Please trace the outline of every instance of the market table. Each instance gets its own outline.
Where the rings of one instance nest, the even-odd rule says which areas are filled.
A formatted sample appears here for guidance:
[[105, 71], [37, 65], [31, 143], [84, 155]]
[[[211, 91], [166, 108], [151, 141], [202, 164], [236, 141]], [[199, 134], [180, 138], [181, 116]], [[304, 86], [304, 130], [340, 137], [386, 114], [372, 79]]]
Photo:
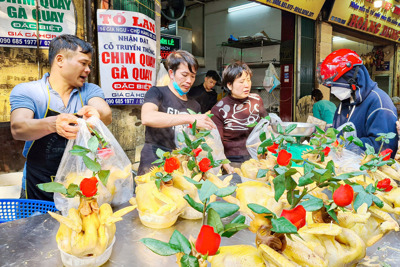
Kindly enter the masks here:
[[[61, 256], [55, 239], [59, 224], [55, 219], [51, 218], [49, 214], [45, 214], [0, 224], [0, 266], [62, 266]], [[167, 242], [175, 229], [179, 230], [183, 234], [187, 237], [190, 235], [196, 237], [201, 227], [201, 220], [190, 220], [178, 219], [177, 223], [172, 227], [158, 230], [145, 227], [141, 223], [139, 219], [137, 209], [123, 217], [122, 221], [116, 223], [116, 241], [110, 259], [104, 266], [161, 266], [166, 267], [173, 266], [177, 266], [175, 256], [164, 257], [155, 254], [144, 246], [139, 240], [145, 237], [155, 238]], [[383, 261], [389, 266], [400, 266], [400, 232], [391, 232], [374, 245], [367, 249], [367, 257], [363, 260], [374, 264], [369, 266], [382, 266]], [[240, 244], [244, 244], [255, 245], [255, 234], [246, 229], [239, 232], [231, 238], [222, 238], [221, 246]], [[231, 183], [240, 182], [239, 178], [236, 175]], [[116, 208], [117, 210], [127, 205], [126, 204]], [[359, 266], [367, 266], [360, 263]]]

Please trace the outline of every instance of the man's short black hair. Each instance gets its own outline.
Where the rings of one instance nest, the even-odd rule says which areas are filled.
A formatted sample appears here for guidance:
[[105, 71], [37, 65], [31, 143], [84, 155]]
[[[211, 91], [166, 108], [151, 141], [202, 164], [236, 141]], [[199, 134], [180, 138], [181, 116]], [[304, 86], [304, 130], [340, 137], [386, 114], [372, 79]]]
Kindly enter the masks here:
[[208, 70], [206, 74], [206, 77], [210, 77], [217, 82], [219, 82], [220, 78], [220, 77], [216, 71], [214, 70]]
[[227, 84], [233, 84], [234, 80], [241, 77], [244, 72], [246, 72], [251, 78], [252, 76], [252, 72], [250, 68], [243, 62], [235, 62], [228, 65], [223, 72], [222, 77], [222, 85], [227, 88]]
[[315, 98], [316, 103], [317, 102], [323, 99], [323, 96], [322, 92], [318, 89], [314, 89], [311, 94], [312, 98], [316, 97]]
[[52, 65], [55, 58], [57, 54], [59, 54], [61, 50], [64, 50], [77, 51], [78, 47], [81, 47], [82, 51], [79, 51], [85, 54], [89, 54], [87, 53], [93, 54], [93, 48], [90, 43], [87, 42], [81, 39], [76, 36], [67, 34], [64, 34], [59, 36], [52, 39], [49, 46], [49, 60], [50, 66]]
[[188, 67], [191, 73], [196, 73], [199, 67], [197, 59], [190, 53], [184, 50], [179, 50], [172, 52], [167, 58], [166, 63], [168, 70], [170, 69], [175, 73], [181, 63], [187, 64]]

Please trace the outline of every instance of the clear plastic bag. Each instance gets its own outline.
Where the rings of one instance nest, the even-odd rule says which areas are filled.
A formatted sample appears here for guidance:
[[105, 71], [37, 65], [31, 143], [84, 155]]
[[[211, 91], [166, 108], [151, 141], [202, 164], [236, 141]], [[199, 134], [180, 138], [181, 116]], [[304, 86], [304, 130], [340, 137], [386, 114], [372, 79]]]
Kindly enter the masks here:
[[362, 158], [362, 156], [351, 151], [347, 149], [343, 149], [340, 153], [336, 151], [332, 153], [332, 151], [329, 155], [332, 159], [334, 161], [335, 165], [338, 168], [337, 173], [344, 173], [356, 171], [360, 171], [360, 166]]
[[263, 86], [270, 94], [279, 84], [280, 86], [280, 80], [279, 82], [278, 76], [273, 64], [271, 63], [269, 63], [269, 65], [266, 71], [265, 72], [265, 76], [263, 82]]
[[258, 159], [257, 154], [257, 150], [259, 146], [261, 143], [259, 136], [261, 132], [265, 132], [266, 133], [266, 137], [267, 139], [271, 137], [270, 133], [269, 124], [270, 124], [269, 120], [263, 119], [261, 119], [252, 131], [248, 137], [246, 141], [246, 147], [250, 155], [253, 159]]
[[[69, 151], [76, 145], [88, 147], [88, 140], [93, 136], [87, 127], [87, 123], [101, 135], [109, 145], [105, 155], [102, 151], [98, 151], [96, 156], [101, 166], [101, 170], [110, 170], [110, 174], [106, 186], [99, 180], [98, 186], [97, 201], [100, 207], [104, 203], [110, 203], [113, 205], [119, 205], [128, 201], [133, 195], [133, 180], [131, 168], [131, 162], [115, 138], [105, 125], [96, 117], [92, 117], [87, 120], [78, 119], [79, 131], [75, 140], [69, 140], [64, 153], [54, 181], [64, 184], [67, 188], [70, 183], [79, 185], [82, 180], [93, 176], [93, 172], [86, 167], [81, 156], [72, 155]], [[78, 208], [80, 203], [79, 197], [71, 198], [67, 198], [59, 193], [54, 193], [55, 206], [64, 214], [68, 214], [69, 208]], [[91, 152], [86, 155], [93, 160], [94, 156]]]
[[[222, 142], [219, 132], [217, 128], [214, 123], [215, 128], [212, 129], [210, 135], [205, 137], [205, 143], [213, 149], [212, 154], [214, 160], [221, 160], [226, 159], [224, 152], [224, 148]], [[187, 145], [183, 143], [178, 141], [177, 135], [184, 131], [193, 141], [194, 137], [191, 133], [191, 129], [186, 125], [175, 126], [175, 144], [178, 149], [180, 149]], [[213, 168], [208, 171], [216, 175], [219, 173], [221, 166]], [[207, 152], [203, 150], [199, 155], [198, 158], [200, 160], [203, 158], [207, 157]]]
[[[357, 131], [355, 125], [351, 122], [347, 122], [338, 127], [337, 129], [340, 133], [339, 132], [338, 136], [343, 135], [343, 137], [347, 140], [350, 136], [355, 137], [357, 137]], [[363, 152], [363, 150], [358, 146], [352, 143], [350, 145], [346, 145], [346, 149], [353, 152], [354, 154], [361, 155]], [[354, 131], [348, 132], [342, 132], [343, 128], [347, 126], [353, 127]], [[343, 142], [344, 141], [339, 138], [338, 139], [339, 143], [341, 143], [342, 145]]]

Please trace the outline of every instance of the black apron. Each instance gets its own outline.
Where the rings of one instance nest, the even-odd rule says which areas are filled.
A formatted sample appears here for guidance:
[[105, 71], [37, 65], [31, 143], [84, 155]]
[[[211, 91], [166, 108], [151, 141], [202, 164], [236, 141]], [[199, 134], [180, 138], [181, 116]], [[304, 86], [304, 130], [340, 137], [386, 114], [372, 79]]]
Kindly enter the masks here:
[[[53, 181], [56, 174], [68, 141], [69, 140], [55, 133], [51, 133], [33, 142], [28, 152], [26, 166], [26, 182], [25, 186], [26, 190], [26, 199], [38, 199], [42, 200], [53, 201], [53, 193], [44, 192], [37, 187], [37, 184], [50, 182]], [[59, 115], [60, 113], [50, 109], [50, 92], [48, 88], [49, 95], [49, 99], [46, 113], [44, 117], [45, 118]], [[83, 107], [83, 102], [79, 91], [80, 99]]]

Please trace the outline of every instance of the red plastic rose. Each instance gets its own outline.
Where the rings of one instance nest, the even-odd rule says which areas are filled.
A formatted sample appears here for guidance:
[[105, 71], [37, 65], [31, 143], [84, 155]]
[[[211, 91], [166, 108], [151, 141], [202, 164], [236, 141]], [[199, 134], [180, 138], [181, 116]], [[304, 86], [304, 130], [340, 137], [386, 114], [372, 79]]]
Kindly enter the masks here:
[[389, 178], [386, 178], [382, 180], [377, 183], [377, 188], [382, 190], [386, 192], [388, 192], [392, 190], [393, 188], [390, 183], [391, 183], [391, 182]]
[[97, 185], [98, 181], [96, 177], [93, 177], [89, 178], [85, 178], [81, 181], [80, 186], [80, 190], [84, 196], [88, 197], [93, 197], [97, 192]]
[[292, 154], [286, 151], [286, 150], [282, 150], [278, 152], [277, 163], [282, 166], [287, 166], [289, 164], [292, 157]]
[[175, 157], [170, 157], [172, 158], [168, 158], [165, 160], [164, 169], [167, 173], [171, 173], [176, 170], [180, 167], [180, 163], [178, 159]]
[[339, 143], [337, 139], [332, 145], [334, 146], [332, 147], [338, 147], [339, 145]]
[[196, 251], [205, 256], [208, 253], [209, 256], [215, 255], [220, 245], [221, 240], [221, 236], [217, 233], [214, 232], [214, 228], [211, 226], [207, 225], [203, 225], [197, 238], [195, 245]]
[[113, 154], [114, 156], [114, 150], [110, 148], [102, 148], [104, 149], [99, 149], [97, 150], [97, 154], [100, 159], [107, 159], [111, 157]]
[[306, 211], [302, 205], [298, 205], [298, 206], [291, 210], [286, 210], [284, 209], [281, 214], [281, 217], [285, 217], [288, 220], [294, 225], [296, 226], [298, 230], [304, 226], [305, 226], [306, 222]]
[[206, 172], [212, 168], [210, 159], [206, 158], [203, 158], [198, 164], [201, 172]]
[[327, 156], [328, 156], [329, 153], [331, 149], [329, 148], [331, 147], [325, 147], [322, 151], [326, 157]]
[[[381, 151], [379, 155], [380, 156], [384, 157], [383, 160], [386, 161], [390, 159], [391, 153], [394, 152], [390, 149], [386, 149], [382, 151]], [[386, 155], [388, 156], [385, 156]]]
[[192, 152], [193, 152], [195, 157], [197, 157], [200, 153], [202, 150], [201, 148], [195, 148], [197, 149], [193, 149]]
[[348, 205], [352, 203], [354, 196], [354, 191], [352, 187], [350, 185], [346, 184], [344, 185], [340, 185], [340, 187], [334, 191], [333, 195], [333, 199], [335, 203], [339, 206], [343, 207]]
[[274, 143], [274, 144], [266, 148], [269, 150], [267, 151], [271, 151], [270, 152], [275, 154], [278, 152], [276, 150], [279, 146], [279, 144]]
[[189, 124], [188, 128], [192, 129], [193, 125], [191, 124]]

